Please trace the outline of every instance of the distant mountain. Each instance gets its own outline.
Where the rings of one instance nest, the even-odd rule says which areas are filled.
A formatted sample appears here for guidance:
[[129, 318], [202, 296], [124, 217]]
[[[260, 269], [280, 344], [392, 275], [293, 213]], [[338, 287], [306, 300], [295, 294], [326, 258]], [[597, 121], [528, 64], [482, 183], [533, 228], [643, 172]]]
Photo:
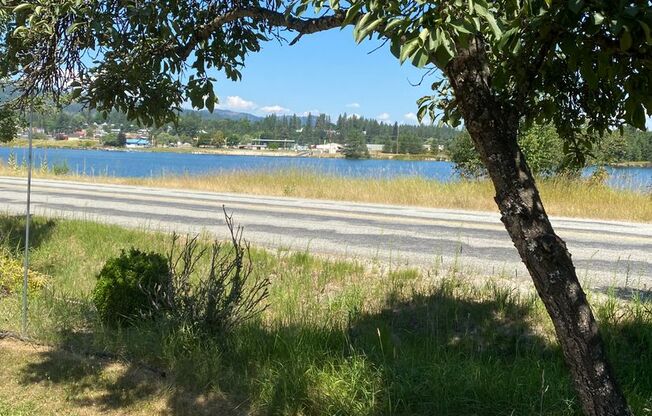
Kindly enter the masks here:
[[230, 120], [241, 120], [245, 119], [251, 121], [259, 121], [264, 118], [248, 113], [238, 112], [227, 110], [219, 109], [215, 109], [212, 114], [206, 110], [197, 111], [184, 109], [183, 112], [196, 112], [200, 114], [202, 118], [209, 119], [221, 120], [225, 119]]

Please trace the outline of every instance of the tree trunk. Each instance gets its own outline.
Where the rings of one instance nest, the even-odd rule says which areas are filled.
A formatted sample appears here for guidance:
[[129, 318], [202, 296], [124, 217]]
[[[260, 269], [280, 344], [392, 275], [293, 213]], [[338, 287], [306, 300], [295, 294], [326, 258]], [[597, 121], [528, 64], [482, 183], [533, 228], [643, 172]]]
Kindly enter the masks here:
[[458, 55], [450, 62], [445, 71], [450, 81], [468, 130], [493, 182], [496, 192], [495, 200], [502, 215], [501, 219], [530, 274], [536, 288], [552, 320], [582, 408], [586, 416], [631, 415], [624, 396], [616, 381], [607, 359], [598, 326], [579, 282], [569, 253], [563, 240], [556, 235], [545, 211], [532, 175], [517, 142], [519, 111], [500, 100], [492, 93], [484, 45], [481, 40], [475, 40], [466, 48], [458, 50]]

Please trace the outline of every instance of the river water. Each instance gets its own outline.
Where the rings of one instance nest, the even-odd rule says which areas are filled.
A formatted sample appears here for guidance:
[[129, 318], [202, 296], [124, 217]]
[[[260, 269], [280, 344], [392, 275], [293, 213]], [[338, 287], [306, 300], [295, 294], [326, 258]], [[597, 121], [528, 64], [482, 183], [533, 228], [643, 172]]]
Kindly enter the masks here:
[[[319, 158], [250, 156], [131, 151], [116, 151], [36, 148], [34, 152], [34, 163], [36, 169], [46, 160], [48, 166], [66, 164], [72, 173], [96, 176], [100, 175], [120, 177], [151, 177], [186, 174], [193, 175], [240, 171], [268, 171], [293, 170], [308, 171], [338, 176], [376, 178], [389, 178], [405, 176], [415, 176], [447, 182], [459, 180], [452, 163], [436, 161], [364, 160], [349, 160], [338, 158]], [[642, 191], [652, 191], [652, 168], [630, 167], [606, 167], [610, 174], [608, 181], [611, 186]], [[0, 158], [6, 163], [13, 152], [19, 164], [26, 159], [28, 149], [0, 147]], [[595, 168], [587, 168], [583, 174], [589, 175]]]

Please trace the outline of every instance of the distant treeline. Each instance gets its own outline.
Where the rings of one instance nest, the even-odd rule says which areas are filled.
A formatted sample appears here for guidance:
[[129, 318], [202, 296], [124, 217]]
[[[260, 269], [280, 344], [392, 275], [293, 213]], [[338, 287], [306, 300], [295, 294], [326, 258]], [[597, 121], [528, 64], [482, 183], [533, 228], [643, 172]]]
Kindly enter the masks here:
[[[219, 146], [229, 144], [247, 143], [259, 138], [294, 140], [298, 145], [311, 145], [332, 142], [346, 143], [348, 136], [354, 133], [362, 133], [367, 143], [374, 144], [386, 144], [386, 150], [395, 150], [396, 146], [388, 145], [397, 143], [397, 133], [402, 142], [417, 142], [421, 147], [425, 144], [447, 144], [461, 132], [453, 128], [424, 125], [396, 125], [354, 115], [341, 114], [334, 122], [327, 114], [309, 114], [305, 116], [292, 115], [284, 116], [270, 115], [261, 119], [249, 115], [238, 118], [229, 112], [229, 118], [222, 118], [219, 113], [213, 114], [188, 110], [180, 114], [177, 122], [150, 129], [150, 133], [155, 142], [160, 145], [182, 142], [198, 145], [210, 145]], [[84, 111], [49, 111], [38, 115], [36, 119], [37, 126], [43, 128], [46, 134], [53, 135], [59, 133], [70, 134], [83, 129], [90, 135], [97, 133], [94, 129], [96, 125], [106, 125], [105, 130], [120, 129], [126, 133], [138, 131], [141, 127], [130, 122], [124, 114], [113, 112], [105, 119], [99, 113]], [[407, 153], [406, 145], [400, 145], [398, 150]]]
[[[429, 145], [432, 152], [458, 156], [466, 154], [462, 159], [476, 161], [470, 143], [462, 131], [451, 128], [426, 125], [400, 125], [381, 122], [377, 120], [353, 115], [341, 114], [335, 121], [325, 114], [256, 117], [249, 114], [217, 111], [213, 113], [185, 110], [180, 114], [177, 122], [149, 129], [149, 136], [158, 145], [172, 145], [179, 142], [199, 146], [233, 146], [260, 138], [293, 140], [298, 145], [312, 145], [327, 142], [347, 143], [360, 135], [367, 144], [382, 144], [384, 153], [425, 153], [424, 145]], [[127, 133], [140, 131], [141, 127], [130, 122], [124, 114], [112, 112], [105, 119], [100, 113], [85, 111], [73, 106], [63, 111], [48, 107], [35, 116], [35, 125], [44, 129], [46, 134], [53, 136], [59, 133], [72, 134], [85, 129], [88, 137], [99, 136], [108, 144], [113, 144], [117, 135], [116, 130]], [[596, 140], [587, 157], [587, 163], [597, 164], [641, 161], [652, 163], [652, 133], [626, 128], [622, 133], [614, 132]], [[561, 140], [553, 129], [540, 127], [523, 132], [522, 136], [529, 140], [521, 142], [526, 152], [532, 148], [540, 147], [547, 150], [563, 148]], [[564, 151], [551, 152], [555, 157], [541, 157], [543, 161], [557, 165], [564, 156]], [[0, 123], [0, 130], [4, 130], [4, 125], [13, 125], [13, 122]], [[532, 159], [530, 163], [535, 165], [540, 161]], [[0, 118], [6, 119], [4, 112]], [[24, 120], [17, 123], [24, 125]]]

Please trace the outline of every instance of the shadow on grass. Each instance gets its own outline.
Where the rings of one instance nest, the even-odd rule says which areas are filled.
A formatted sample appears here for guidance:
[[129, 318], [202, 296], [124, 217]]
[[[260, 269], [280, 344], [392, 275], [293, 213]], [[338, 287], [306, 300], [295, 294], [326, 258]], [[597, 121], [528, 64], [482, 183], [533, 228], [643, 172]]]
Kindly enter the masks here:
[[[23, 252], [25, 245], [25, 216], [0, 216], [0, 244], [10, 251]], [[34, 249], [38, 247], [49, 239], [57, 224], [56, 220], [41, 218], [32, 218], [30, 226], [30, 247]]]
[[652, 302], [652, 289], [640, 289], [629, 287], [603, 287], [598, 289], [599, 292], [604, 294], [611, 295], [619, 299], [627, 301], [636, 300], [644, 302]]
[[[66, 332], [60, 334], [60, 342], [53, 348], [40, 354], [39, 361], [29, 364], [23, 368], [21, 382], [26, 385], [34, 383], [52, 383], [63, 387], [66, 401], [73, 403], [75, 407], [85, 408], [97, 413], [115, 412], [122, 414], [129, 414], [141, 409], [140, 414], [199, 415], [232, 414], [244, 414], [227, 397], [211, 394], [207, 389], [201, 390], [182, 386], [178, 387], [174, 377], [166, 371], [136, 358], [154, 339], [148, 327], [143, 334], [143, 343], [136, 344], [138, 328], [129, 328], [111, 333], [98, 328], [98, 332]], [[111, 336], [116, 338], [113, 345], [104, 345], [105, 348], [115, 347], [116, 352], [101, 352], [96, 346]], [[156, 350], [152, 350], [149, 359], [157, 364]], [[142, 414], [142, 407], [157, 409]], [[128, 344], [118, 345], [117, 338]]]
[[[147, 325], [115, 331], [98, 328], [93, 332], [62, 334], [60, 345], [23, 370], [24, 384], [47, 381], [64, 386], [78, 405], [121, 411], [160, 395], [166, 415], [208, 414], [344, 414], [365, 415], [386, 414], [489, 415], [522, 414], [572, 415], [579, 414], [559, 349], [539, 334], [532, 303], [506, 295], [483, 301], [460, 300], [443, 289], [427, 296], [415, 295], [408, 302], [391, 295], [382, 311], [372, 314], [349, 311], [349, 324], [340, 328], [327, 322], [314, 322], [303, 325], [277, 325], [267, 329], [255, 323], [240, 329], [225, 340], [200, 339], [183, 329]], [[635, 410], [640, 411], [652, 401], [652, 326], [648, 317], [638, 321], [603, 322], [604, 332], [620, 379]], [[116, 361], [96, 356], [71, 355], [70, 351], [97, 350], [98, 346], [129, 358], [122, 371], [111, 373]], [[135, 362], [167, 369], [165, 377]]]

